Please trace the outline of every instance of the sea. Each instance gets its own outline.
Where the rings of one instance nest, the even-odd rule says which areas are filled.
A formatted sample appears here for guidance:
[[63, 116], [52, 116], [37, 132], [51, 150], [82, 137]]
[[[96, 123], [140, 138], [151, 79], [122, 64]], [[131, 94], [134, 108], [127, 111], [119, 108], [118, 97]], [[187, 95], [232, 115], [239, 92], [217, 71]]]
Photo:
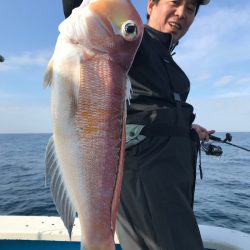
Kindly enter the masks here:
[[[199, 224], [223, 227], [238, 230], [243, 232], [250, 233], [250, 152], [222, 143], [213, 143], [222, 147], [223, 153], [220, 157], [216, 156], [206, 155], [203, 151], [201, 154], [201, 159], [203, 174], [203, 180], [200, 179], [199, 169], [197, 169], [197, 175], [194, 210]], [[45, 186], [45, 169], [44, 158], [46, 145], [51, 135], [52, 134], [0, 134], [0, 215], [27, 215], [58, 216], [57, 212], [53, 203], [50, 190], [49, 185]], [[233, 140], [230, 142], [243, 147], [250, 148], [250, 133], [232, 133]], [[218, 133], [214, 135], [224, 139], [226, 133]]]

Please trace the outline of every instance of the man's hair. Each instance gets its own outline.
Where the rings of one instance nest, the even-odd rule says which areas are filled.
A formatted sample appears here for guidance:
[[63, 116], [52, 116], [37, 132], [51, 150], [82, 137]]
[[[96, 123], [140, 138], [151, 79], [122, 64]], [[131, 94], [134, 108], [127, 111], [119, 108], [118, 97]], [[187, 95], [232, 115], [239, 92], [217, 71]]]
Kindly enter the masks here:
[[[160, 0], [152, 0], [152, 2], [153, 2], [157, 5], [158, 4]], [[150, 15], [147, 13], [147, 20], [149, 20]]]
[[[197, 5], [195, 15], [196, 15], [199, 9], [200, 5], [199, 1], [200, 2], [199, 0], [197, 1]], [[152, 2], [153, 2], [157, 5], [158, 4], [160, 0], [152, 0]], [[147, 13], [147, 20], [149, 20], [150, 15]]]

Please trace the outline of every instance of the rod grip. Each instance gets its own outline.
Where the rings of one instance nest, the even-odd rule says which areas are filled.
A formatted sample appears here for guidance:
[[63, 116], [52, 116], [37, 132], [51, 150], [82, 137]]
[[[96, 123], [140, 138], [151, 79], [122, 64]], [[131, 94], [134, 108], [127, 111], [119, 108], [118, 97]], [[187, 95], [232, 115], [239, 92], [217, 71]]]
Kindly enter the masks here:
[[209, 135], [209, 139], [214, 141], [218, 141], [221, 142], [222, 141], [221, 138], [211, 135]]

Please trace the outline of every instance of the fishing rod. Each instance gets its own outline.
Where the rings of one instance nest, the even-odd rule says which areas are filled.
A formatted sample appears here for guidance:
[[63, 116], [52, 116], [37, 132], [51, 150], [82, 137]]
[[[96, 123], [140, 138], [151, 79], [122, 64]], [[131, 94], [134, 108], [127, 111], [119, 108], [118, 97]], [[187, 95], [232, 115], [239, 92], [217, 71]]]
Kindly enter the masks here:
[[0, 63], [4, 62], [5, 58], [1, 55], [0, 56]]
[[232, 135], [230, 133], [226, 133], [226, 137], [223, 141], [221, 138], [210, 135], [209, 138], [211, 140], [216, 141], [230, 145], [241, 149], [246, 151], [250, 152], [250, 149], [245, 148], [234, 144], [230, 143], [232, 140]]
[[[202, 149], [204, 150], [207, 155], [220, 156], [222, 155], [223, 151], [221, 147], [213, 144], [212, 143], [208, 143], [202, 142], [201, 145]], [[228, 145], [250, 152], [250, 149], [245, 148], [241, 146], [231, 143], [232, 139], [232, 135], [230, 133], [226, 133], [225, 139], [222, 139], [218, 137], [211, 135], [209, 135], [209, 139], [216, 142], [228, 144]]]

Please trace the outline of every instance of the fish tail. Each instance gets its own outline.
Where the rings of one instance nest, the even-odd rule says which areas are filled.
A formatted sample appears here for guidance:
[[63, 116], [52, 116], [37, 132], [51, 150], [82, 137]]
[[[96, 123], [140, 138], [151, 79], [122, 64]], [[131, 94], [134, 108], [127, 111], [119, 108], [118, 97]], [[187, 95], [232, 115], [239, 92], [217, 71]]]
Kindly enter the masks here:
[[44, 79], [44, 83], [43, 85], [46, 89], [46, 87], [50, 87], [52, 83], [53, 79], [53, 58], [51, 58], [48, 65], [47, 69], [45, 73]]

